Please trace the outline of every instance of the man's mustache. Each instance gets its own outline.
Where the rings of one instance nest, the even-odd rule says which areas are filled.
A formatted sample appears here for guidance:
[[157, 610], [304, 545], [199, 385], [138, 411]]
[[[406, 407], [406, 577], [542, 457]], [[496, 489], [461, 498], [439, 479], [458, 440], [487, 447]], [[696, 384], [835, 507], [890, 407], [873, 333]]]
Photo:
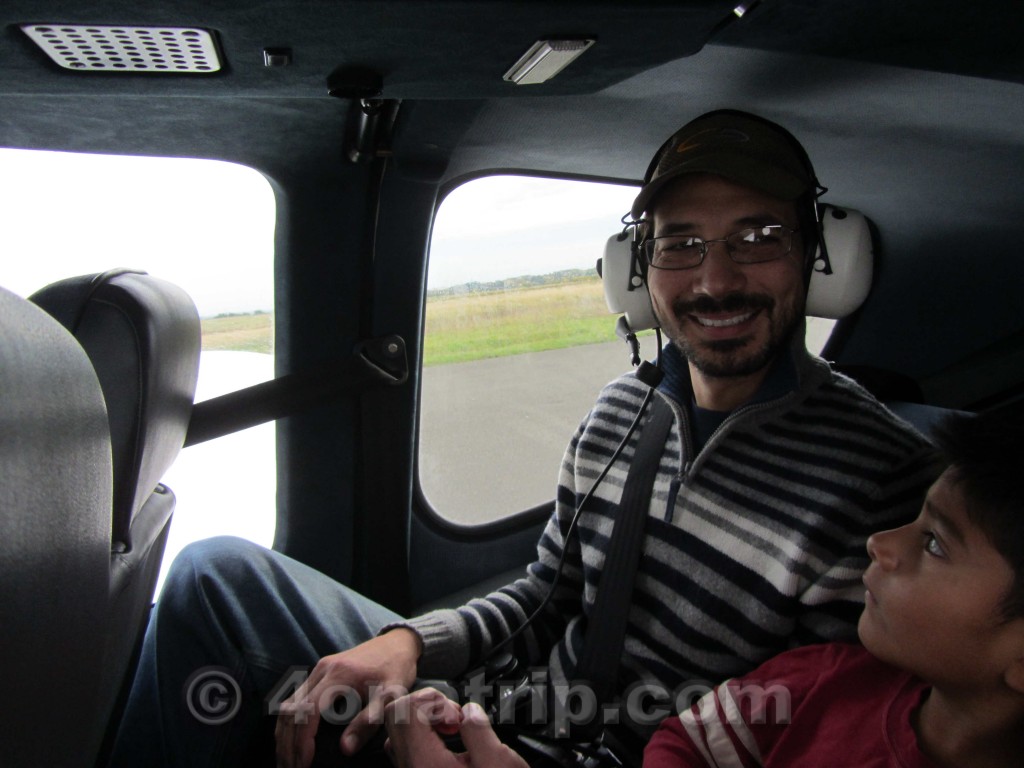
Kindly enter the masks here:
[[675, 300], [672, 305], [673, 312], [678, 316], [693, 314], [731, 314], [748, 311], [771, 310], [776, 302], [769, 296], [761, 294], [731, 294], [720, 300], [707, 296], [701, 296], [691, 300]]

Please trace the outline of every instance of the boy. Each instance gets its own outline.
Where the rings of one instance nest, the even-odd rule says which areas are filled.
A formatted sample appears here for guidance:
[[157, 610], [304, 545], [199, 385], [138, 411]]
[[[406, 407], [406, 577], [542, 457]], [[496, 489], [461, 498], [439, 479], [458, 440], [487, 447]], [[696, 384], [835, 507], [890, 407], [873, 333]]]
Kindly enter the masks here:
[[907, 768], [1021, 766], [1024, 753], [1024, 473], [1020, 458], [1024, 435], [1024, 411], [1017, 412], [947, 417], [935, 435], [949, 466], [930, 489], [918, 518], [908, 526], [871, 535], [867, 547], [872, 562], [864, 575], [866, 602], [857, 630], [864, 647], [835, 643], [810, 646], [783, 653], [744, 678], [726, 681], [681, 715], [665, 721], [644, 752], [645, 768], [693, 766], [899, 766]]

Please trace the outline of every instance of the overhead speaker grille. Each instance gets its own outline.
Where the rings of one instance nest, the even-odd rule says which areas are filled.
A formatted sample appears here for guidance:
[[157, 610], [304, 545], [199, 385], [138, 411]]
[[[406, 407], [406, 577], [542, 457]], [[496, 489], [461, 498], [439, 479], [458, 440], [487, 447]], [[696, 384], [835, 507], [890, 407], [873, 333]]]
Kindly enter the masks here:
[[21, 29], [60, 66], [70, 70], [86, 72], [195, 74], [214, 74], [222, 67], [214, 37], [208, 30], [194, 28], [53, 24], [26, 24]]

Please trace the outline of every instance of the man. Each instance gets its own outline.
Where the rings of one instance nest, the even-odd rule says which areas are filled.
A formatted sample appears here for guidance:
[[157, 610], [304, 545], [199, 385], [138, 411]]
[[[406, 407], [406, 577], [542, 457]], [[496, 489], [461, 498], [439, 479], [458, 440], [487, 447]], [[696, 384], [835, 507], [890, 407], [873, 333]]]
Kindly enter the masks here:
[[[660, 355], [664, 379], [658, 390], [675, 414], [655, 478], [619, 677], [621, 692], [640, 682], [663, 691], [666, 702], [680, 689], [741, 674], [793, 644], [853, 638], [862, 597], [859, 581], [868, 534], [911, 520], [933, 476], [928, 443], [855, 384], [806, 352], [802, 311], [818, 237], [814, 206], [819, 184], [800, 145], [782, 127], [743, 112], [716, 112], [689, 122], [663, 148], [631, 211], [643, 236], [653, 307], [671, 342]], [[345, 755], [357, 754], [383, 722], [385, 706], [421, 678], [453, 678], [463, 674], [515, 631], [514, 650], [529, 665], [546, 666], [550, 688], [564, 690], [572, 682], [628, 463], [610, 460], [648, 390], [630, 373], [609, 385], [570, 442], [560, 477], [555, 510], [524, 579], [462, 607], [405, 621], [299, 564], [241, 541], [215, 540], [188, 548], [172, 568], [150, 628], [113, 764], [221, 764], [240, 761], [259, 726], [262, 706], [275, 715], [278, 765], [310, 766], [325, 710], [359, 711], [345, 729], [339, 746]], [[228, 719], [229, 701], [210, 718], [197, 689], [213, 665], [226, 677], [217, 683], [243, 703]], [[280, 693], [293, 665], [316, 664], [290, 697]], [[575, 535], [565, 540], [576, 508], [592, 489]], [[609, 463], [608, 476], [593, 490], [594, 480]]]

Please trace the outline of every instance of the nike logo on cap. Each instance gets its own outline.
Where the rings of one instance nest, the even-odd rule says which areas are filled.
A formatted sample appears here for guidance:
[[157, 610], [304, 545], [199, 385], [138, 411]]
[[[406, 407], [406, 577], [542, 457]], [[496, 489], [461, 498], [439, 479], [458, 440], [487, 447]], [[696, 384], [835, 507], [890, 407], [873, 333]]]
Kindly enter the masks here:
[[[740, 130], [732, 128], [722, 128], [720, 129], [707, 129], [687, 139], [676, 146], [675, 152], [681, 154], [698, 148], [704, 144], [715, 142], [727, 142], [740, 143], [749, 141], [749, 136]], [[707, 137], [708, 140], [702, 141], [702, 137]]]

